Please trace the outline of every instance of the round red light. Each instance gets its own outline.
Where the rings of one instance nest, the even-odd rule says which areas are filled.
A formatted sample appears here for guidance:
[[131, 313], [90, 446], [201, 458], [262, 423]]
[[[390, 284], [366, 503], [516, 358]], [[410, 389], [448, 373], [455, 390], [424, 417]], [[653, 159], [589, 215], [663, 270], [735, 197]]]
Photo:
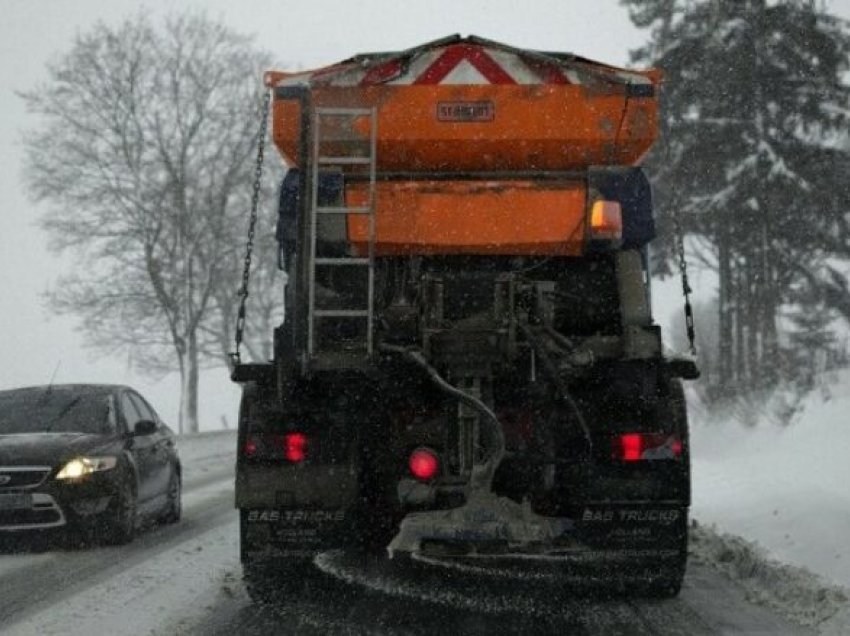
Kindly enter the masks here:
[[252, 438], [248, 438], [245, 444], [244, 449], [245, 455], [249, 457], [256, 455], [259, 450], [256, 440]]
[[436, 477], [439, 471], [439, 461], [437, 456], [432, 450], [425, 448], [418, 448], [411, 453], [408, 462], [408, 466], [411, 474], [417, 479], [423, 481], [428, 481]]

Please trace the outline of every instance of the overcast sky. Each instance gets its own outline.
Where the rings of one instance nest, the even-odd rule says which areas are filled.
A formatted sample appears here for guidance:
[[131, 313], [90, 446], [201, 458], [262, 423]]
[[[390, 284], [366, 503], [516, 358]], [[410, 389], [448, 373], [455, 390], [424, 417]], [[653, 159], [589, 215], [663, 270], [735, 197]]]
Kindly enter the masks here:
[[[171, 0], [0, 0], [0, 269], [0, 389], [48, 382], [56, 370], [56, 382], [116, 382], [134, 385], [151, 398], [166, 420], [177, 425], [178, 384], [174, 376], [155, 381], [135, 374], [128, 359], [97, 358], [82, 348], [73, 318], [49, 316], [41, 295], [54, 284], [62, 263], [48, 252], [45, 234], [35, 225], [41, 211], [24, 194], [21, 177], [20, 132], [31, 124], [15, 91], [28, 89], [46, 79], [45, 64], [71, 48], [75, 34], [87, 31], [98, 19], [114, 25], [140, 11], [159, 17], [177, 9], [202, 7], [237, 31], [251, 35], [285, 68], [325, 65], [359, 52], [401, 49], [454, 33], [473, 34], [521, 47], [571, 52], [610, 63], [626, 65], [629, 51], [642, 43], [646, 35], [632, 27], [626, 12], [616, 0], [426, 0], [402, 3], [397, 0], [298, 0], [211, 0], [188, 3]], [[234, 425], [239, 391], [226, 380], [224, 370], [205, 373], [201, 389], [201, 429], [220, 428], [222, 415]], [[833, 0], [826, 5], [834, 12], [850, 19], [850, 0]], [[672, 306], [657, 308], [659, 315], [672, 310]]]

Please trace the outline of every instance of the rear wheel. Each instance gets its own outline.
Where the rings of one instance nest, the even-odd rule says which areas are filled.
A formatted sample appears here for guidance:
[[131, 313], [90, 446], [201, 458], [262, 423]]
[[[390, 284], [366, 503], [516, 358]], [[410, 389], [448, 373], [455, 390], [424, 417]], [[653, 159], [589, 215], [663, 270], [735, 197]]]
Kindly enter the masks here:
[[659, 599], [676, 597], [680, 593], [684, 578], [685, 572], [685, 563], [683, 558], [679, 563], [671, 567], [671, 572], [649, 582], [644, 585], [641, 591], [643, 595], [652, 598], [659, 598]]
[[243, 579], [247, 592], [253, 603], [260, 604], [271, 604], [284, 599], [288, 596], [302, 593], [308, 586], [311, 577], [317, 574], [310, 558], [279, 558], [264, 560], [247, 559], [242, 561]]

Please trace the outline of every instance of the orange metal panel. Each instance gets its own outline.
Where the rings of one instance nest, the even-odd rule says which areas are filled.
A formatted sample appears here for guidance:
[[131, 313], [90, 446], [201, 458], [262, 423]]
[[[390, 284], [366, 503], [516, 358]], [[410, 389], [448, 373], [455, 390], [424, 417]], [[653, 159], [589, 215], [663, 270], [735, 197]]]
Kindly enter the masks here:
[[[378, 182], [376, 197], [376, 256], [419, 254], [581, 255], [585, 232], [586, 189], [583, 182], [543, 182], [521, 181], [495, 182], [471, 181]], [[368, 216], [348, 214], [348, 237], [360, 254], [365, 253], [368, 236]], [[346, 187], [346, 204], [352, 206], [366, 205], [368, 201], [368, 184], [356, 183]]]
[[[445, 171], [572, 170], [594, 165], [629, 164], [637, 162], [651, 146], [657, 134], [657, 100], [653, 97], [634, 97], [627, 99], [623, 85], [461, 85], [389, 85], [312, 88], [311, 95], [313, 106], [378, 107], [377, 165], [380, 171]], [[299, 123], [297, 102], [276, 99], [273, 111], [273, 133], [275, 142], [289, 165], [296, 165]], [[330, 141], [320, 149], [322, 155], [366, 154], [368, 148], [368, 121], [364, 119], [353, 126], [340, 124], [336, 128], [326, 127], [322, 136]], [[483, 104], [479, 118], [469, 121], [445, 120], [446, 108]]]
[[[623, 164], [635, 164], [640, 163], [644, 156], [649, 150], [652, 144], [644, 145], [644, 140], [656, 138], [659, 126], [657, 102], [654, 97], [634, 98], [628, 100], [626, 109], [618, 136], [618, 141]], [[635, 156], [634, 152], [640, 153]]]

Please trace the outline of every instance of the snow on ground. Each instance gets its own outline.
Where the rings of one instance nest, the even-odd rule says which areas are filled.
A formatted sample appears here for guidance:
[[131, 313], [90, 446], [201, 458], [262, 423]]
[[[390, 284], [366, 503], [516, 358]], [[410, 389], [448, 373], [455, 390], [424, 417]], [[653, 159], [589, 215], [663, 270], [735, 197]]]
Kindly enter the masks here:
[[781, 563], [772, 558], [763, 548], [737, 536], [718, 532], [693, 522], [690, 533], [690, 568], [699, 563], [707, 564], [738, 583], [748, 601], [771, 608], [783, 616], [799, 624], [816, 628], [823, 636], [838, 636], [850, 633], [850, 607], [846, 589], [827, 582], [821, 577], [805, 569]]
[[238, 557], [233, 546], [233, 538], [237, 531], [235, 518], [231, 523], [216, 527], [196, 537], [177, 548], [155, 556], [48, 608], [16, 624], [9, 633], [18, 636], [68, 635], [70, 623], [75, 634], [108, 634], [112, 636], [165, 635], [178, 633], [183, 626], [198, 621], [210, 612], [220, 594], [230, 596], [243, 593], [238, 578]]
[[235, 466], [236, 434], [234, 430], [224, 430], [226, 431], [207, 432], [191, 435], [178, 436], [177, 441], [177, 447], [183, 469], [184, 483], [191, 483], [203, 479], [206, 474], [217, 470], [225, 463]]
[[[829, 391], [816, 391], [807, 398], [800, 413], [789, 427], [780, 426], [764, 412], [754, 426], [747, 426], [731, 418], [709, 421], [705, 413], [692, 408], [693, 518], [717, 532], [702, 528], [704, 543], [716, 544], [706, 554], [735, 578], [759, 580], [776, 593], [778, 582], [791, 582], [800, 589], [819, 590], [811, 601], [823, 603], [818, 609], [791, 608], [791, 614], [809, 624], [820, 624], [826, 633], [850, 633], [850, 614], [845, 601], [850, 592], [840, 592], [832, 586], [850, 586], [850, 465], [850, 370], [837, 374]], [[771, 574], [761, 576], [771, 560], [808, 570], [823, 578], [818, 580], [794, 569], [767, 569]], [[718, 537], [725, 532], [758, 544], [748, 546], [733, 537]], [[793, 603], [794, 593], [785, 591], [775, 597]], [[830, 622], [821, 624], [825, 617], [837, 613]]]

